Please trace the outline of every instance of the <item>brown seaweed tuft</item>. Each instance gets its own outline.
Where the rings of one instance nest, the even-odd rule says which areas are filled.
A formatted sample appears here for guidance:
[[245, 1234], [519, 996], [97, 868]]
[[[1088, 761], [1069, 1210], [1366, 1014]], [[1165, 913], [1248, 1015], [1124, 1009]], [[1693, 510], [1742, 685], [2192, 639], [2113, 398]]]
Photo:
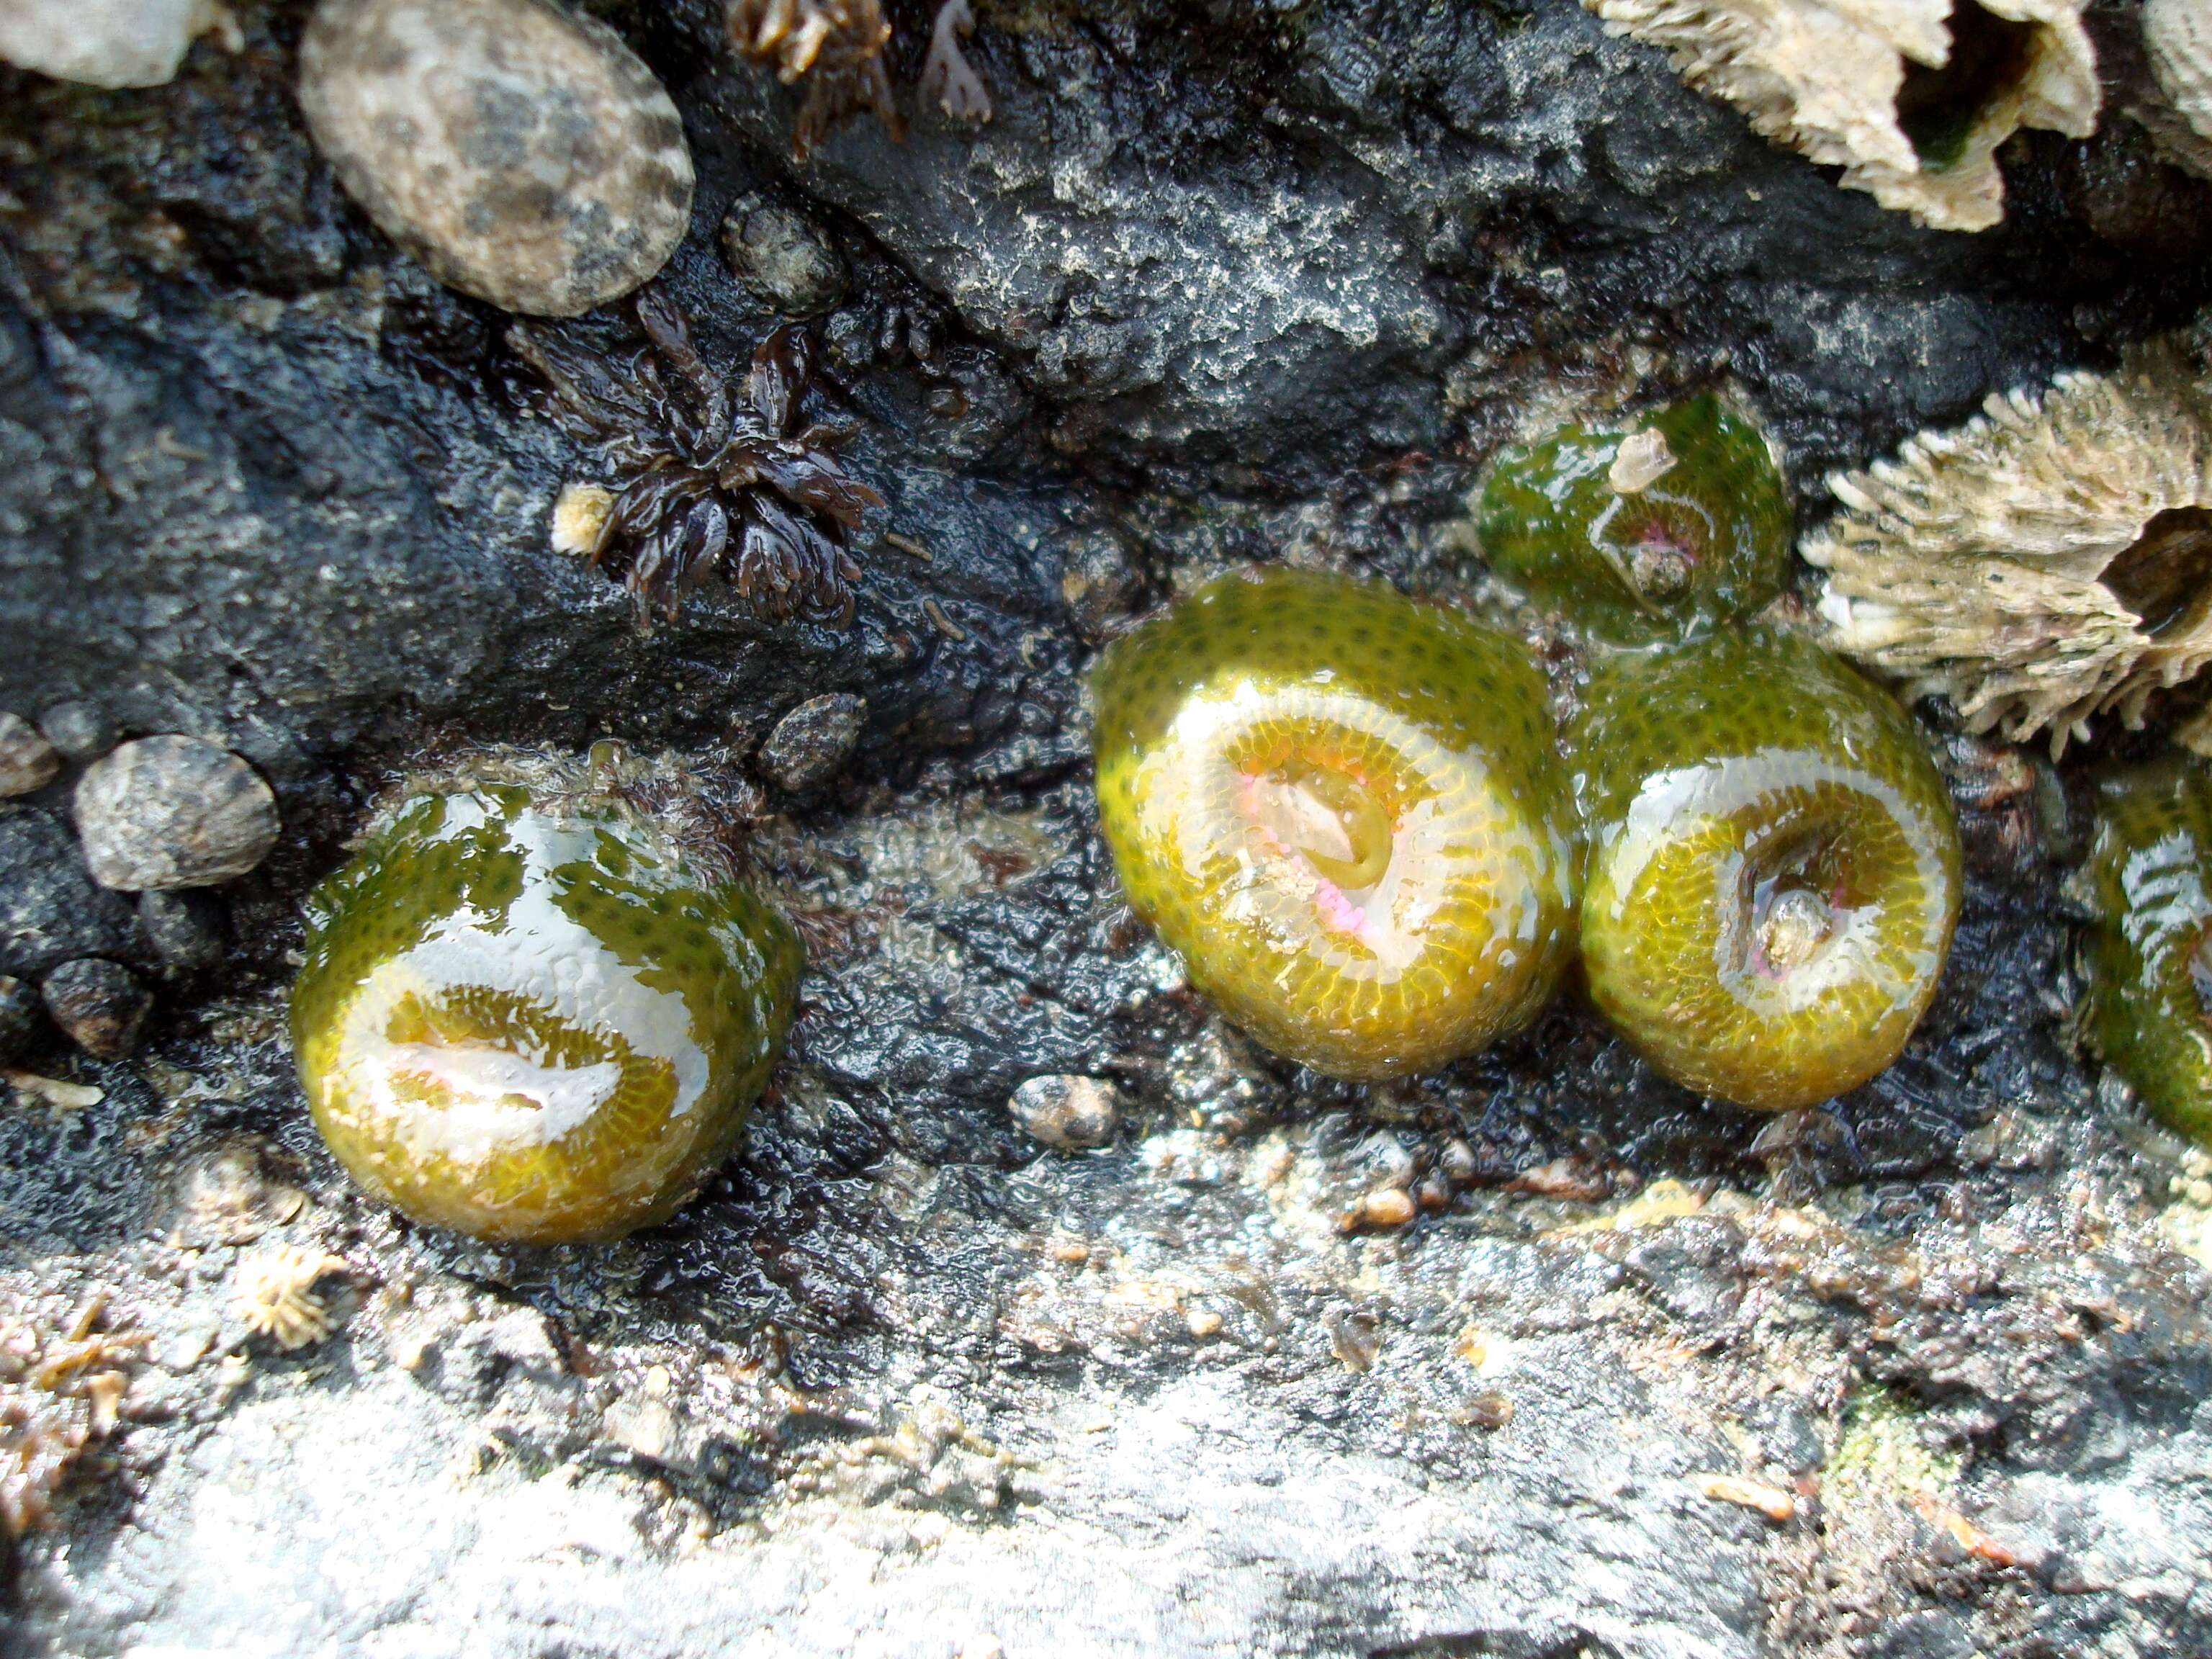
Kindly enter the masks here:
[[508, 331], [509, 343], [551, 387], [549, 413], [577, 441], [597, 449], [611, 471], [611, 501], [592, 520], [590, 544], [580, 548], [599, 568], [670, 621], [708, 570], [720, 571], [757, 616], [849, 624], [860, 569], [849, 552], [849, 533], [883, 497], [845, 472], [833, 453], [844, 433], [827, 424], [802, 424], [802, 404], [814, 370], [813, 346], [804, 329], [785, 325], [759, 343], [747, 376], [736, 380], [710, 367], [696, 349], [686, 319], [657, 286], [640, 295], [635, 308], [651, 345], [626, 361], [612, 363], [568, 336], [520, 324]]

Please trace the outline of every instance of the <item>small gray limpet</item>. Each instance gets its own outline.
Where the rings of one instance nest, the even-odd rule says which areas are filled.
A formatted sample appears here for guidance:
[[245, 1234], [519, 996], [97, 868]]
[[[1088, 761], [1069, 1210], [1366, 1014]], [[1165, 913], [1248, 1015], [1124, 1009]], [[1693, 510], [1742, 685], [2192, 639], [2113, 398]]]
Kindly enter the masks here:
[[612, 29], [542, 0], [322, 0], [301, 43], [301, 101], [312, 134], [345, 188], [384, 231], [422, 261], [440, 281], [514, 313], [571, 317], [641, 287], [666, 263], [689, 224], [695, 175], [678, 112], [664, 88]]

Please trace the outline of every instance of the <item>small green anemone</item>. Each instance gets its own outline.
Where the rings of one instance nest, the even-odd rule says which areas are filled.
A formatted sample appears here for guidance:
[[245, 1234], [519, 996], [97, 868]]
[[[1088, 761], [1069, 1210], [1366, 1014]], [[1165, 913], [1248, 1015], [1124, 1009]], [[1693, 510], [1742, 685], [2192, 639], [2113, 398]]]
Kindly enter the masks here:
[[2212, 775], [2194, 757], [2179, 756], [2106, 777], [2098, 786], [2095, 837], [2084, 877], [2095, 917], [2083, 940], [2087, 983], [2085, 1030], [2092, 1044], [2160, 1120], [2201, 1145], [2212, 1146]]
[[290, 1016], [300, 1073], [319, 1131], [356, 1182], [420, 1221], [487, 1239], [543, 1243], [612, 1237], [667, 1217], [728, 1153], [777, 1056], [791, 1018], [803, 951], [788, 922], [733, 878], [691, 860], [642, 813], [609, 796], [573, 795], [542, 803], [526, 787], [501, 786], [422, 795], [403, 803], [309, 900], [306, 960], [294, 989]]
[[1110, 647], [1094, 672], [1097, 787], [1102, 824], [1132, 908], [1183, 957], [1190, 979], [1233, 1020], [1273, 1050], [1338, 1077], [1373, 1079], [1425, 1069], [1476, 1049], [1530, 1018], [1555, 987], [1572, 950], [1573, 823], [1544, 684], [1519, 644], [1448, 609], [1409, 600], [1378, 583], [1275, 568], [1224, 576]]
[[1703, 1093], [1747, 1107], [1783, 1110], [1816, 1104], [1863, 1083], [1893, 1060], [1931, 1000], [1953, 938], [1960, 898], [1960, 855], [1950, 796], [1905, 713], [1890, 695], [1802, 636], [1759, 628], [1728, 630], [1688, 644], [1617, 655], [1595, 671], [1566, 741], [1589, 847], [1580, 933], [1590, 994], [1602, 1013], [1663, 1073]]
[[1793, 524], [1787, 494], [1765, 439], [1747, 418], [1710, 393], [1671, 405], [1619, 430], [1567, 425], [1534, 446], [1507, 450], [1496, 464], [1482, 494], [1477, 525], [1485, 553], [1496, 570], [1594, 638], [1631, 644], [1685, 637], [1716, 622], [1752, 614], [1781, 592]]

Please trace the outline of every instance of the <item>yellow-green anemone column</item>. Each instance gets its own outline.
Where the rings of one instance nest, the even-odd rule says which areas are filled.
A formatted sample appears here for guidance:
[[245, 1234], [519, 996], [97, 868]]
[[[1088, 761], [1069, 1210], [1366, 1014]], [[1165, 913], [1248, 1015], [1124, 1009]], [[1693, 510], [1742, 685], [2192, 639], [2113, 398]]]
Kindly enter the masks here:
[[1590, 994], [1607, 1019], [1660, 1070], [1693, 1090], [1747, 1107], [1783, 1110], [1816, 1104], [1863, 1083], [1893, 1060], [1931, 1000], [1952, 940], [1960, 898], [1960, 860], [1952, 801], [1917, 732], [1892, 695], [1797, 635], [1739, 627], [1691, 644], [1615, 656], [1595, 669], [1567, 740], [1589, 848], [1580, 933]]
[[544, 805], [519, 787], [424, 795], [401, 804], [309, 901], [307, 956], [290, 1008], [299, 1070], [319, 1131], [356, 1181], [419, 1221], [489, 1239], [540, 1243], [612, 1237], [671, 1214], [728, 1153], [780, 1051], [791, 1017], [803, 953], [789, 923], [740, 883], [711, 866], [701, 869], [641, 814], [615, 800], [574, 795]]
[[1423, 1070], [1475, 1050], [1531, 1018], [1555, 987], [1573, 946], [1573, 824], [1544, 684], [1519, 644], [1451, 611], [1406, 599], [1382, 584], [1274, 568], [1222, 577], [1110, 647], [1094, 672], [1097, 786], [1102, 823], [1133, 909], [1182, 957], [1190, 978], [1231, 1019], [1276, 1052], [1341, 1078], [1377, 1078]]
[[2203, 762], [2178, 755], [2157, 763], [2104, 778], [2098, 786], [2096, 831], [2085, 876], [2095, 919], [2085, 935], [2083, 957], [2087, 976], [2085, 1031], [2092, 1044], [2160, 1120], [2202, 1145], [2212, 1146], [2212, 777]]

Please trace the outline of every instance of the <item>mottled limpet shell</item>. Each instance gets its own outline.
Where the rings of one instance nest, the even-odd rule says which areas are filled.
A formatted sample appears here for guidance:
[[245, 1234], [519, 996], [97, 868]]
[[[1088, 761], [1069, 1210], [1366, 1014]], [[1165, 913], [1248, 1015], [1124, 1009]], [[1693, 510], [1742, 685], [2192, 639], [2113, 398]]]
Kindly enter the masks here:
[[384, 231], [421, 259], [441, 282], [514, 313], [572, 316], [641, 287], [665, 264], [688, 226], [695, 175], [677, 108], [649, 70], [611, 28], [543, 0], [322, 0], [301, 43], [301, 100], [312, 133], [346, 189]]
[[1933, 997], [1953, 937], [1960, 899], [1960, 854], [1951, 799], [1908, 716], [1887, 692], [1800, 635], [1752, 627], [1646, 653], [1623, 653], [1598, 667], [1566, 739], [1589, 851], [1580, 920], [1583, 957], [1592, 1000], [1616, 1028], [1665, 1074], [1705, 1094], [1750, 1108], [1781, 1110], [1817, 1104], [1867, 1081], [1897, 1055]]
[[1220, 578], [1109, 647], [1095, 672], [1097, 786], [1102, 823], [1131, 907], [1182, 957], [1190, 980], [1239, 1025], [1276, 1052], [1336, 1076], [1365, 1079], [1419, 1071], [1474, 1051], [1530, 1019], [1555, 987], [1571, 951], [1574, 882], [1571, 807], [1558, 764], [1546, 687], [1519, 644], [1452, 611], [1407, 599], [1382, 584], [1279, 568]]
[[1952, 431], [1923, 433], [1906, 441], [1895, 459], [1829, 481], [1844, 510], [1802, 543], [1802, 556], [1827, 573], [1817, 605], [1830, 645], [1904, 681], [1912, 696], [1947, 696], [1970, 730], [1996, 729], [2014, 741], [2046, 732], [2054, 757], [2107, 714], [2139, 726], [2153, 696], [2212, 666], [2212, 438], [2203, 370], [2185, 343], [2164, 339], [2130, 349], [2116, 374], [2064, 374], [2045, 392], [1992, 395], [1982, 416]]
[[2212, 1146], [2212, 772], [2201, 759], [2175, 756], [2099, 781], [2095, 832], [2090, 859], [2075, 879], [2095, 915], [2082, 940], [2087, 984], [2082, 1030], [2092, 1045], [2160, 1120], [2202, 1145]]
[[641, 811], [611, 797], [539, 798], [523, 787], [491, 786], [408, 799], [310, 899], [306, 960], [292, 994], [291, 1021], [300, 1073], [319, 1132], [356, 1182], [420, 1221], [489, 1239], [543, 1243], [612, 1237], [666, 1217], [727, 1155], [779, 1053], [792, 1016], [803, 953], [789, 923], [726, 871], [696, 861]]

